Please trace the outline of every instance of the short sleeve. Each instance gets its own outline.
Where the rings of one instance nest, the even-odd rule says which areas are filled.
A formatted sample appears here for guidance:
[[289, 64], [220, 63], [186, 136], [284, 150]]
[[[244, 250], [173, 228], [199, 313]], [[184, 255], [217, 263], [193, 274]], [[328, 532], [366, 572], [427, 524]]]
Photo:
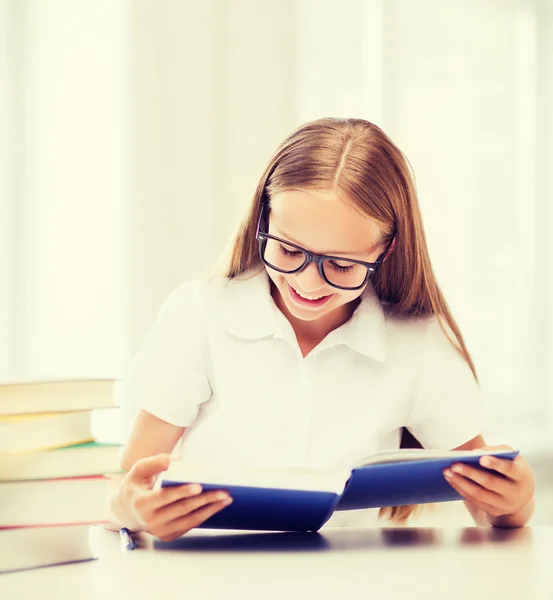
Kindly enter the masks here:
[[184, 283], [174, 290], [159, 309], [155, 320], [122, 378], [117, 384], [116, 403], [122, 406], [127, 435], [140, 408], [167, 422], [180, 427], [187, 427], [195, 421], [201, 404], [210, 399], [212, 393], [205, 365], [205, 332], [202, 319], [198, 309], [197, 283]]
[[455, 347], [440, 326], [436, 318], [432, 318], [427, 324], [426, 330], [423, 334], [423, 347], [420, 355], [421, 359], [414, 396], [410, 407], [407, 428], [425, 448], [448, 450], [458, 447], [482, 433], [484, 428], [485, 412], [480, 388], [467, 361]]

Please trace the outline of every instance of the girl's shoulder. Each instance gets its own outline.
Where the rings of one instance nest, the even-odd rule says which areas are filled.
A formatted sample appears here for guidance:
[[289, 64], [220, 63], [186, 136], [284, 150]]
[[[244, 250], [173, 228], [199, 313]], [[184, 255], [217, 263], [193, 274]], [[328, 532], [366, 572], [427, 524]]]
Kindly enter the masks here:
[[269, 294], [268, 283], [262, 272], [249, 272], [242, 275], [232, 278], [221, 275], [199, 278], [183, 283], [176, 290], [183, 298], [187, 297], [194, 300], [203, 307], [226, 304], [233, 301], [244, 302], [256, 295], [261, 296]]
[[214, 325], [237, 319], [247, 322], [257, 315], [267, 317], [270, 312], [270, 293], [267, 278], [261, 273], [248, 273], [234, 278], [218, 275], [190, 280], [182, 283], [172, 292], [166, 301], [164, 308], [172, 309], [182, 314], [188, 315], [187, 320], [191, 321], [195, 319], [199, 322], [208, 322]]

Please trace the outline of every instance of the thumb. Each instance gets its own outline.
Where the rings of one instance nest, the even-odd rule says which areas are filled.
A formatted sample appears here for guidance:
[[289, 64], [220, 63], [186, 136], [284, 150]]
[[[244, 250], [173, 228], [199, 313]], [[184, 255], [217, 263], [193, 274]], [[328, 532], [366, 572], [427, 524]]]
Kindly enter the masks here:
[[168, 469], [170, 463], [178, 458], [168, 453], [163, 453], [141, 459], [134, 464], [129, 473], [132, 480], [137, 483], [144, 483], [151, 484], [154, 477], [160, 473]]

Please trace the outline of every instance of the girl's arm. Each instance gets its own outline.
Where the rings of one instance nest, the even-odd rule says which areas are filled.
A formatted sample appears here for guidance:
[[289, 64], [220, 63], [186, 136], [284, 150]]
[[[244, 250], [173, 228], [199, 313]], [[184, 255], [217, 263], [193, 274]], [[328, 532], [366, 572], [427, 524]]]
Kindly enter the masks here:
[[140, 409], [129, 437], [123, 448], [120, 458], [120, 465], [124, 472], [111, 477], [110, 486], [110, 503], [112, 514], [112, 521], [107, 528], [116, 530], [123, 526], [121, 520], [129, 510], [124, 508], [118, 495], [119, 489], [123, 481], [136, 462], [145, 458], [161, 454], [171, 454], [183, 433], [185, 429], [166, 422], [146, 411]]
[[151, 456], [163, 453], [171, 453], [184, 433], [186, 428], [173, 425], [164, 421], [144, 410], [140, 410], [134, 423], [132, 431], [123, 449], [121, 457], [121, 466], [125, 471], [129, 471], [138, 460]]
[[[492, 457], [480, 459], [483, 466], [489, 467], [501, 473], [502, 477], [465, 465], [453, 465], [451, 470], [447, 469], [444, 474], [450, 485], [462, 495], [466, 505], [477, 525], [491, 525], [495, 527], [521, 527], [528, 523], [534, 513], [534, 478], [526, 461], [519, 455], [514, 461]], [[493, 449], [513, 449], [506, 446], [488, 448], [481, 434], [454, 450]]]
[[224, 508], [232, 501], [227, 492], [218, 490], [203, 493], [201, 487], [196, 484], [186, 484], [174, 487], [154, 489], [155, 483], [160, 474], [168, 468], [171, 459], [170, 455], [186, 428], [172, 425], [141, 409], [136, 419], [131, 434], [123, 450], [121, 464], [126, 473], [113, 481], [113, 488], [110, 493], [110, 506], [113, 519], [108, 529], [117, 529], [123, 526], [135, 531], [144, 530], [165, 541], [170, 541], [182, 535], [191, 529], [200, 525], [210, 517]]

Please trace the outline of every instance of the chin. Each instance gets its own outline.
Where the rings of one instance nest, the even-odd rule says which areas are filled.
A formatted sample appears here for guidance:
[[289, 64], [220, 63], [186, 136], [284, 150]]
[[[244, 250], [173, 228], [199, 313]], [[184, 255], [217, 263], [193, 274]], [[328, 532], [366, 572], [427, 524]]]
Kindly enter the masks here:
[[288, 309], [293, 316], [298, 319], [306, 322], [311, 321], [315, 321], [326, 315], [334, 310], [335, 306], [329, 307], [318, 311], [306, 310], [291, 304], [290, 302], [286, 302]]

